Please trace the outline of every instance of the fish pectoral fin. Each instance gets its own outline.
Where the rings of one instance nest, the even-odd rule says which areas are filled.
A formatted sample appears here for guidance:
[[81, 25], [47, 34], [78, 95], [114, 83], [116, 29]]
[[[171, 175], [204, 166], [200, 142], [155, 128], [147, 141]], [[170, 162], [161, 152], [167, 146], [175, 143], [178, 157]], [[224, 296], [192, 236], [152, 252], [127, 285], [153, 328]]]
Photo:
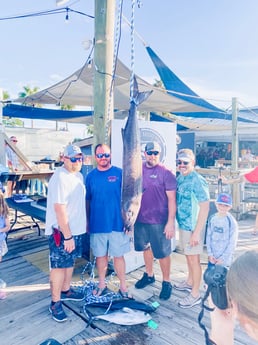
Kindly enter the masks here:
[[135, 313], [133, 309], [127, 307], [123, 307], [122, 309], [124, 312], [132, 314]]

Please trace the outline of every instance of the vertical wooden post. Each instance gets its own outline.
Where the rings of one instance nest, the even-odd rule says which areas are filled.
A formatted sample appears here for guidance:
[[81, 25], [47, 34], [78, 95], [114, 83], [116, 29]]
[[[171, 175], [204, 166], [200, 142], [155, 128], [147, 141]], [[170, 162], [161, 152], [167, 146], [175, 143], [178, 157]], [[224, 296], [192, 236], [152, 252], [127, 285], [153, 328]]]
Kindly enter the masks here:
[[3, 124], [3, 102], [2, 104], [3, 98], [3, 91], [0, 87], [0, 128], [1, 126], [0, 131], [4, 130], [3, 129], [3, 126], [2, 128]]
[[[237, 174], [238, 170], [239, 156], [239, 147], [238, 128], [237, 124], [238, 112], [238, 105], [237, 98], [232, 98], [232, 158], [231, 156], [232, 162], [232, 171], [234, 175]], [[242, 187], [238, 184], [234, 184], [232, 185], [233, 205], [233, 210], [236, 214], [236, 218], [239, 219], [240, 213], [240, 187]]]
[[[114, 28], [115, 6], [115, 1], [101, 0], [95, 0], [95, 39], [94, 62], [95, 63], [94, 70], [94, 114], [93, 118], [94, 128], [94, 146], [99, 143], [102, 143], [106, 141], [106, 126], [111, 124], [107, 122], [113, 118], [113, 94], [110, 89], [112, 81], [113, 56], [114, 46]], [[107, 143], [109, 144], [110, 138], [109, 138]]]
[[2, 104], [3, 96], [3, 91], [0, 87], [0, 164], [6, 166], [6, 162], [5, 147], [4, 137], [3, 135], [4, 131], [3, 118], [3, 102]]

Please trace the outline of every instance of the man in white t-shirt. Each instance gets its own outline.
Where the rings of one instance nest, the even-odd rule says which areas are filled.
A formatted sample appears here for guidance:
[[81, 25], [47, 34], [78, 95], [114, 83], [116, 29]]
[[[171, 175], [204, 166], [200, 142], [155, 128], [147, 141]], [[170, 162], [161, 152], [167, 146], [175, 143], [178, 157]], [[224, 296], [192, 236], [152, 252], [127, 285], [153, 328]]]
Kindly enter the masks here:
[[79, 147], [75, 145], [68, 145], [64, 151], [63, 159], [64, 165], [56, 170], [49, 182], [48, 189], [45, 234], [49, 236], [50, 262], [50, 284], [52, 300], [49, 309], [54, 320], [58, 322], [66, 321], [67, 317], [62, 307], [62, 301], [67, 300], [79, 301], [83, 300], [83, 295], [70, 287], [75, 262], [75, 258], [81, 256], [82, 252], [82, 235], [86, 233], [85, 187], [83, 181], [83, 177], [80, 172], [83, 159], [82, 153]]

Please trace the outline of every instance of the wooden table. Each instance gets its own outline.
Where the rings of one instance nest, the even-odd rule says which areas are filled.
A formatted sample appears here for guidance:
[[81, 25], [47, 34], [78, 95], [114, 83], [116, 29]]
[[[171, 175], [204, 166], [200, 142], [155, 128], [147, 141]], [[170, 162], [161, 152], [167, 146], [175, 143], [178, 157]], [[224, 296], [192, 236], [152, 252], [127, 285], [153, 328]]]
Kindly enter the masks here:
[[14, 172], [2, 173], [0, 175], [0, 180], [3, 184], [4, 183], [8, 181], [17, 181], [35, 179], [33, 178], [40, 179], [49, 179], [52, 175], [55, 172], [52, 170], [45, 170], [43, 171], [18, 171]]

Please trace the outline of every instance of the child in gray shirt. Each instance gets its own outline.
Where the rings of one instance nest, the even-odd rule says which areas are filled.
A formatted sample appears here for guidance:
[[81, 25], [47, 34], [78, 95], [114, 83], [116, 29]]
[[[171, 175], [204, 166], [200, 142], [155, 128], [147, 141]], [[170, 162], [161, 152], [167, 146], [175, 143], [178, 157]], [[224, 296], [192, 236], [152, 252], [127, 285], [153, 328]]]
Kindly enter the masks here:
[[233, 255], [236, 247], [238, 235], [238, 225], [236, 220], [229, 211], [232, 207], [232, 197], [228, 194], [223, 193], [219, 194], [215, 204], [218, 212], [211, 216], [208, 222], [208, 225], [206, 239], [208, 259], [208, 266], [219, 264], [224, 266], [228, 268], [231, 264], [233, 260]]

